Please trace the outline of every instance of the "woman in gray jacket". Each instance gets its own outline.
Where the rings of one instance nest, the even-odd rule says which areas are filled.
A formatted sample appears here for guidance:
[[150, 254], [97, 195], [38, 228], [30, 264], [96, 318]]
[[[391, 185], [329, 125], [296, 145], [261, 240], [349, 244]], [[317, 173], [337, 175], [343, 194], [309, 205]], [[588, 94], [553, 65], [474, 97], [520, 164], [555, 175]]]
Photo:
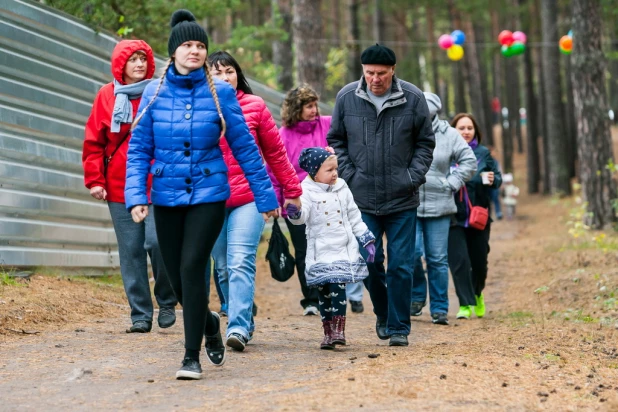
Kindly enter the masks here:
[[[425, 305], [427, 294], [427, 287], [429, 287], [430, 309], [433, 324], [448, 325], [448, 237], [451, 218], [457, 211], [453, 195], [457, 191], [469, 180], [473, 177], [477, 169], [476, 158], [472, 150], [459, 133], [444, 120], [440, 120], [436, 113], [442, 108], [440, 98], [432, 93], [424, 93], [429, 108], [436, 143], [431, 166], [426, 176], [426, 183], [419, 188], [420, 205], [417, 212], [415, 263], [413, 281], [411, 311], [412, 316], [420, 316]], [[426, 279], [421, 260], [423, 248], [427, 267], [427, 277]]]

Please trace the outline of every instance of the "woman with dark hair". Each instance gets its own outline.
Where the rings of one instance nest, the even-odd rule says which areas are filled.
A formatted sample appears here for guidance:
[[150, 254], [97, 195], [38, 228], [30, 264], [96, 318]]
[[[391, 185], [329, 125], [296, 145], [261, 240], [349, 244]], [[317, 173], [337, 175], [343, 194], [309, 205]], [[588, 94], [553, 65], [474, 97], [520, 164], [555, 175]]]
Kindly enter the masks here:
[[[224, 136], [219, 142], [229, 171], [228, 175], [232, 196], [227, 200], [222, 231], [212, 251], [212, 255], [228, 311], [227, 345], [238, 351], [243, 351], [246, 345], [252, 337], [255, 327], [253, 316], [257, 250], [265, 222], [258, 211], [254, 197], [246, 178]], [[210, 55], [208, 59], [212, 76], [226, 82], [236, 90], [236, 96], [250, 132], [264, 160], [282, 186], [285, 205], [292, 203], [300, 207], [300, 196], [302, 192], [299, 181], [289, 161], [274, 120], [263, 99], [254, 95], [237, 61], [228, 52], [220, 51]]]
[[455, 196], [457, 211], [449, 232], [448, 257], [450, 267], [460, 305], [460, 309], [457, 315], [457, 319], [469, 319], [473, 309], [478, 318], [485, 316], [486, 310], [483, 292], [487, 278], [489, 245], [491, 219], [488, 219], [486, 226], [482, 231], [469, 226], [471, 206], [479, 206], [488, 210], [491, 202], [491, 189], [500, 187], [502, 183], [502, 177], [495, 160], [491, 155], [489, 149], [481, 144], [482, 137], [476, 121], [472, 115], [465, 113], [459, 113], [451, 122], [451, 126], [457, 130], [472, 149], [475, 155], [478, 167], [476, 173]]
[[221, 322], [218, 314], [209, 310], [205, 273], [208, 259], [222, 226], [226, 214], [225, 203], [230, 194], [226, 165], [219, 144], [224, 133], [231, 150], [246, 175], [255, 197], [257, 213], [262, 213], [265, 219], [277, 215], [278, 203], [254, 140], [250, 133], [233, 90], [229, 85], [212, 78], [207, 61], [208, 36], [188, 10], [178, 10], [172, 15], [168, 51], [170, 59], [164, 69], [162, 78], [149, 84], [144, 91], [129, 147], [125, 190], [126, 206], [135, 222], [142, 222], [149, 215], [146, 185], [149, 172], [153, 175], [151, 195], [157, 235], [169, 280], [176, 296], [183, 306], [185, 341], [185, 353], [181, 369], [176, 374], [177, 379], [202, 379], [202, 371], [199, 359], [200, 349], [204, 336], [207, 359], [216, 367], [224, 364], [226, 351], [220, 331]]
[[90, 116], [86, 124], [82, 156], [85, 184], [95, 199], [107, 201], [117, 240], [121, 275], [131, 311], [132, 326], [125, 331], [129, 333], [147, 333], [151, 331], [153, 318], [153, 305], [148, 277], [148, 255], [150, 257], [155, 283], [154, 294], [159, 306], [158, 325], [162, 328], [169, 328], [176, 322], [175, 307], [177, 302], [165, 273], [154, 225], [154, 219], [152, 215], [139, 224], [134, 223], [126, 210], [124, 191], [127, 153], [131, 136], [130, 128], [139, 106], [144, 89], [152, 80], [155, 70], [154, 54], [150, 46], [143, 40], [123, 40], [114, 47], [111, 59], [111, 69], [114, 80], [101, 88], [95, 98]]
[[[319, 97], [316, 91], [309, 85], [303, 84], [289, 91], [286, 95], [281, 110], [281, 114], [283, 126], [279, 130], [287, 152], [288, 157], [294, 166], [298, 179], [302, 182], [308, 174], [299, 165], [300, 154], [304, 148], [328, 146], [326, 136], [331, 124], [331, 116], [320, 116], [318, 105]], [[305, 225], [295, 225], [290, 222], [284, 208], [282, 212], [289, 230], [294, 248], [296, 267], [301, 287], [303, 298], [300, 302], [304, 315], [318, 315], [318, 294], [316, 288], [308, 288], [305, 275], [307, 242]], [[363, 294], [363, 284], [359, 282], [346, 284], [346, 292], [353, 312], [360, 313], [364, 310], [362, 302]], [[283, 189], [271, 172], [271, 177], [280, 205], [284, 205]]]

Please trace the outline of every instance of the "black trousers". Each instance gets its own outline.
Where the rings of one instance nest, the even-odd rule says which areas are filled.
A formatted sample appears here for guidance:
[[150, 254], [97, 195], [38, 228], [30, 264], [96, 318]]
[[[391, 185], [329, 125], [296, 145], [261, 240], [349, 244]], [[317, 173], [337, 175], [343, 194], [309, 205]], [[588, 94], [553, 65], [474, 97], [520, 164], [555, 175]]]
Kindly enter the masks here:
[[488, 270], [488, 261], [490, 229], [490, 224], [489, 222], [483, 231], [459, 226], [451, 226], [449, 234], [448, 255], [449, 265], [460, 306], [476, 305], [475, 295], [479, 296], [485, 288]]
[[208, 298], [205, 274], [207, 263], [213, 247], [220, 233], [224, 219], [225, 202], [217, 202], [181, 207], [171, 207], [155, 206], [155, 220], [156, 230], [164, 263], [168, 277], [175, 295], [183, 307], [183, 312], [185, 339], [185, 347], [188, 352], [200, 351], [204, 334], [212, 335], [216, 333], [216, 321], [208, 307]]
[[304, 308], [311, 305], [312, 306], [318, 307], [318, 292], [316, 288], [309, 288], [306, 281], [305, 272], [306, 266], [305, 262], [307, 249], [307, 242], [305, 230], [307, 226], [303, 225], [293, 225], [286, 217], [285, 221], [290, 233], [295, 252], [295, 259], [297, 272], [301, 287], [301, 290], [304, 298], [300, 302], [301, 306]]

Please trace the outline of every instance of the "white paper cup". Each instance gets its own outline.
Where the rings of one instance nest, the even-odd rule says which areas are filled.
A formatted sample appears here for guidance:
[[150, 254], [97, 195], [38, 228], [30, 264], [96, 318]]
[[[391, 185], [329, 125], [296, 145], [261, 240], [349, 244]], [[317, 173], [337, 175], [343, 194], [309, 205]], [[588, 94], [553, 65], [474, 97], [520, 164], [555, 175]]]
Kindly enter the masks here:
[[482, 172], [481, 175], [483, 184], [485, 185], [489, 185], [491, 184], [488, 176], [489, 174], [489, 172]]

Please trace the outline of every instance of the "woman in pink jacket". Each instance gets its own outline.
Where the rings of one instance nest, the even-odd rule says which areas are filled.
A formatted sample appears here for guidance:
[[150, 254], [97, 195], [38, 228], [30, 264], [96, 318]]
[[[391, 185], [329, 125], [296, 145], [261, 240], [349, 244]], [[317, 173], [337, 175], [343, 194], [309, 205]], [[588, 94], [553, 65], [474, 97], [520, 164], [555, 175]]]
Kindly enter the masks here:
[[[222, 231], [213, 249], [212, 253], [222, 292], [228, 307], [227, 345], [238, 351], [243, 351], [246, 345], [251, 338], [255, 327], [252, 314], [255, 289], [256, 257], [259, 242], [266, 218], [262, 218], [255, 205], [253, 194], [239, 164], [233, 156], [225, 138], [222, 138], [220, 144], [228, 169], [228, 178], [232, 193], [226, 204], [226, 215]], [[279, 189], [285, 199], [284, 204], [293, 203], [300, 207], [300, 197], [302, 193], [300, 182], [288, 158], [274, 120], [263, 99], [254, 95], [238, 63], [229, 53], [221, 51], [209, 55], [208, 59], [212, 76], [227, 82], [236, 89], [237, 97], [249, 128], [257, 143], [263, 158], [278, 181], [282, 183]]]
[[[282, 106], [281, 113], [283, 125], [279, 131], [289, 159], [293, 165], [299, 180], [304, 180], [308, 173], [299, 167], [299, 157], [302, 149], [312, 147], [327, 147], [326, 136], [331, 124], [331, 116], [320, 116], [318, 106], [319, 95], [308, 85], [304, 84], [288, 92]], [[318, 293], [316, 289], [307, 287], [305, 276], [305, 261], [307, 246], [307, 242], [305, 234], [305, 225], [294, 225], [286, 218], [286, 223], [289, 229], [295, 252], [295, 260], [303, 297], [300, 301], [304, 315], [318, 315]], [[362, 282], [347, 285], [347, 295], [350, 301], [353, 312], [359, 313], [363, 311], [362, 299], [363, 295]], [[280, 184], [279, 178], [273, 170], [267, 167], [281, 207], [285, 204], [285, 193], [284, 186]], [[281, 213], [286, 217], [285, 207]]]

